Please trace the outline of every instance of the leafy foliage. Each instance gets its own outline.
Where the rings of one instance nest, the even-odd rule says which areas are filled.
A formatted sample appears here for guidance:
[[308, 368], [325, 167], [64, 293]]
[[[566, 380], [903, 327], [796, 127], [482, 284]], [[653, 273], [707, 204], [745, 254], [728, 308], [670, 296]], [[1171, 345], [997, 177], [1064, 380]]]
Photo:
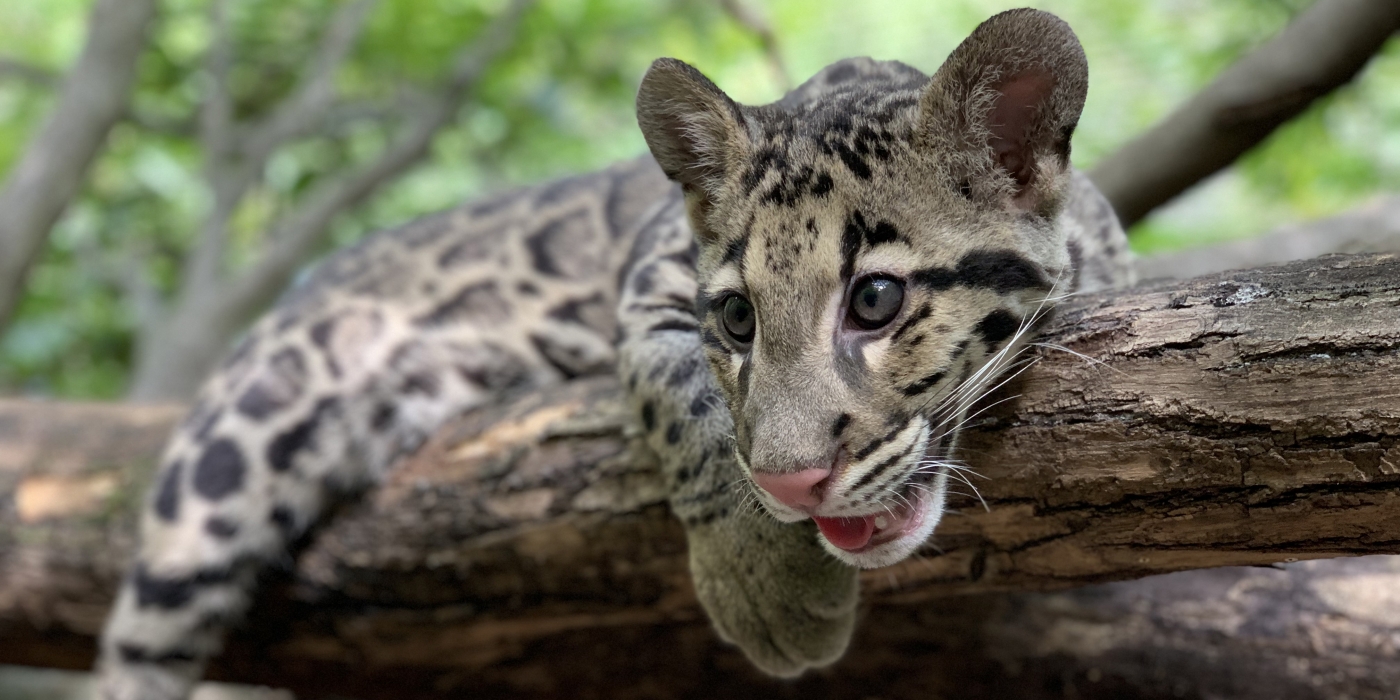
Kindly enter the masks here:
[[[631, 113], [635, 85], [652, 58], [668, 54], [694, 63], [743, 102], [765, 102], [781, 90], [755, 36], [704, 0], [543, 0], [527, 15], [519, 41], [492, 67], [453, 127], [437, 136], [431, 159], [335, 224], [335, 244], [346, 244], [371, 231], [505, 187], [597, 167], [644, 150]], [[163, 16], [142, 68], [131, 121], [115, 130], [82, 195], [61, 223], [33, 276], [17, 321], [0, 342], [0, 392], [97, 397], [120, 396], [139, 338], [132, 289], [171, 295], [210, 199], [201, 179], [202, 154], [195, 134], [211, 31], [208, 0], [163, 0]], [[1256, 233], [1282, 222], [1340, 211], [1378, 190], [1400, 187], [1400, 52], [1394, 44], [1358, 80], [1286, 127], [1231, 170], [1144, 222], [1135, 242], [1148, 251]], [[1307, 0], [1046, 0], [1035, 4], [1067, 18], [1084, 40], [1094, 74], [1087, 110], [1076, 140], [1075, 161], [1086, 167], [1162, 117], [1237, 57], [1276, 32]], [[455, 50], [472, 41], [505, 0], [384, 0], [375, 10], [351, 60], [337, 76], [341, 92], [352, 97], [319, 134], [278, 151], [233, 220], [231, 267], [245, 265], [264, 246], [269, 222], [318, 182], [373, 158], [400, 125], [392, 109], [437, 86]], [[930, 71], [984, 17], [1019, 3], [1006, 0], [893, 0], [876, 4], [831, 0], [751, 0], [772, 22], [796, 81], [843, 55], [898, 59]], [[294, 87], [337, 0], [235, 0], [231, 4], [238, 62], [230, 80], [240, 117], [258, 118]], [[60, 72], [80, 49], [89, 2], [82, 0], [15, 0], [0, 4], [0, 43], [7, 56]], [[0, 77], [0, 170], [9, 168], [50, 104], [51, 87]]]

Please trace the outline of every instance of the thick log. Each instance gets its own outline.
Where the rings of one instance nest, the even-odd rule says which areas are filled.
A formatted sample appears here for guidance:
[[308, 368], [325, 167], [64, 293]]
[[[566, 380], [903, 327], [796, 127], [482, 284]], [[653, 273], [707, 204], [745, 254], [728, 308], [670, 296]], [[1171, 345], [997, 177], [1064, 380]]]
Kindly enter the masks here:
[[[709, 687], [746, 695], [843, 697], [861, 687], [1003, 698], [1018, 667], [1026, 688], [1075, 687], [1077, 696], [1142, 697], [1225, 694], [1230, 677], [1211, 663], [1235, 663], [1276, 697], [1367, 697], [1400, 642], [1393, 597], [1400, 570], [1387, 558], [1289, 565], [1285, 571], [1198, 572], [1048, 595], [994, 595], [996, 591], [1047, 590], [1196, 568], [1400, 552], [1400, 257], [1383, 255], [1332, 258], [1072, 300], [1051, 325], [1037, 359], [964, 440], [986, 506], [964, 497], [921, 557], [864, 575], [868, 613], [854, 652], [834, 670], [795, 684], [774, 685], [749, 673], [741, 658], [713, 642], [687, 582], [683, 533], [668, 515], [651, 459], [634, 439], [614, 381], [593, 379], [471, 413], [449, 425], [379, 488], [320, 531], [289, 573], [271, 587], [214, 671], [216, 676], [297, 687], [378, 688], [375, 697], [487, 696], [527, 691], [583, 697], [687, 697]], [[0, 661], [82, 667], [129, 548], [137, 493], [172, 410], [8, 404], [0, 413]], [[1313, 591], [1308, 606], [1287, 591]]]

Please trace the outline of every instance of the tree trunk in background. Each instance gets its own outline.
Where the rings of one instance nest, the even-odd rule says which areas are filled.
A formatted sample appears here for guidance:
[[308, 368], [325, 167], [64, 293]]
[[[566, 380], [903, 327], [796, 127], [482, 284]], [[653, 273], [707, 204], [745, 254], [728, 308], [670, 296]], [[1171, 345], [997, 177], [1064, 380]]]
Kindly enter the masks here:
[[[761, 679], [709, 632], [689, 587], [683, 534], [668, 512], [651, 457], [629, 431], [632, 419], [612, 378], [582, 381], [467, 414], [446, 426], [382, 486], [320, 530], [289, 575], [268, 590], [215, 669], [216, 677], [369, 697], [500, 697], [529, 692], [574, 697], [844, 697], [860, 688], [969, 697], [1383, 697], [1398, 683], [1400, 565], [1387, 558], [1342, 562], [1298, 562], [1352, 554], [1400, 553], [1400, 260], [1394, 255], [1333, 258], [1075, 299], [1048, 328], [1046, 342], [1095, 359], [1051, 349], [1014, 384], [1015, 398], [966, 435], [968, 463], [988, 478], [975, 481], [989, 509], [964, 496], [922, 556], [862, 577], [868, 610], [853, 652], [833, 670], [790, 685]], [[162, 437], [177, 413], [170, 408], [13, 403], [0, 404], [0, 495], [0, 573], [0, 662], [83, 667], [132, 545], [133, 522]], [[1282, 563], [1285, 569], [1207, 571], [1047, 595], [1023, 594], [1202, 567]]]
[[1389, 0], [1317, 0], [1280, 33], [1225, 70], [1212, 83], [1160, 123], [1100, 162], [1089, 176], [1111, 202], [1125, 228], [1210, 175], [1229, 165], [1319, 98], [1351, 80], [1400, 26], [1400, 3]]
[[138, 61], [146, 46], [148, 31], [157, 12], [156, 0], [97, 0], [90, 15], [87, 40], [77, 61], [68, 74], [49, 117], [29, 143], [0, 190], [0, 335], [4, 332], [23, 294], [28, 271], [43, 247], [50, 230], [78, 192], [88, 170], [101, 151], [109, 130], [124, 116], [136, 76]]

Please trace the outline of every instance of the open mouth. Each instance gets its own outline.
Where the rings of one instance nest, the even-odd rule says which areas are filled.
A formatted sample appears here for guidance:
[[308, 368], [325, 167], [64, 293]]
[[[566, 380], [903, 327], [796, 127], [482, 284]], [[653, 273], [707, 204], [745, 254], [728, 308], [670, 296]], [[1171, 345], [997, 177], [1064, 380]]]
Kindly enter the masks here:
[[927, 509], [923, 495], [916, 491], [897, 505], [886, 510], [864, 516], [846, 517], [813, 517], [823, 537], [834, 547], [853, 554], [865, 552], [919, 530]]

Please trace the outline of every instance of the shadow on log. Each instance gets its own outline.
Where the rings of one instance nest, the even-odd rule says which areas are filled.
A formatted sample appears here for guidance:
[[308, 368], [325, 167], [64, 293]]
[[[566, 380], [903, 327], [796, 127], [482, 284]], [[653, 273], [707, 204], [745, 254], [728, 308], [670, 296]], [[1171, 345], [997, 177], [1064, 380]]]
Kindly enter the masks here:
[[[669, 516], [652, 459], [639, 445], [613, 379], [590, 379], [469, 414], [445, 427], [389, 480], [320, 530], [289, 572], [272, 582], [212, 676], [293, 687], [304, 697], [503, 697], [525, 694], [607, 698], [714, 697], [1383, 698], [1400, 686], [1400, 561], [1386, 557], [1312, 562], [1302, 560], [1400, 551], [1400, 257], [1382, 255], [1323, 259], [1076, 299], [1065, 306], [1028, 369], [964, 439], [982, 500], [964, 497], [920, 557], [864, 575], [866, 612], [851, 653], [833, 668], [787, 684], [761, 678], [710, 633], [688, 585], [683, 534]], [[132, 543], [133, 511], [176, 408], [0, 403], [0, 662], [83, 667]], [[1063, 589], [1189, 569], [1242, 565], [1265, 566], [1179, 573], [1139, 581]]]

